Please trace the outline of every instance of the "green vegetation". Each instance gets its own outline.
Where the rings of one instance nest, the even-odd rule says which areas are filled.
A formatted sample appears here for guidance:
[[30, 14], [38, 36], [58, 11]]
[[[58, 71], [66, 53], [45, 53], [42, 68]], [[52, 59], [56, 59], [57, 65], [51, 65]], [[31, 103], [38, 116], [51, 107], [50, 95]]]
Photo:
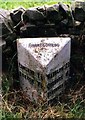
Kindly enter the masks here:
[[[3, 92], [2, 101], [3, 105], [2, 106], [2, 110], [0, 107], [0, 120], [2, 116], [2, 120], [14, 120], [12, 119], [19, 120], [17, 119], [22, 118], [24, 120], [28, 120], [26, 119], [32, 118], [36, 119], [39, 118], [43, 119], [48, 118], [81, 118], [79, 119], [85, 118], [85, 98], [84, 100], [85, 92], [85, 85], [81, 87], [76, 90], [79, 84], [79, 81], [78, 81], [82, 76], [78, 74], [77, 79], [78, 83], [77, 86], [74, 86], [74, 89], [70, 89], [66, 94], [67, 95], [63, 96], [64, 100], [63, 102], [58, 101], [58, 104], [55, 106], [51, 107], [49, 106], [48, 108], [43, 106], [34, 104], [29, 101], [27, 97], [23, 94], [22, 90], [17, 90], [10, 88], [10, 81], [12, 81], [11, 76], [10, 78], [11, 80], [9, 81], [6, 75], [3, 75], [2, 82], [2, 94]], [[37, 3], [37, 0], [36, 0], [33, 2], [27, 2], [27, 0], [22, 0], [18, 2], [16, 1], [14, 2], [10, 0], [9, 1], [5, 0], [0, 1], [0, 8], [8, 9], [12, 9], [16, 8], [20, 6], [22, 6], [26, 8], [37, 6], [39, 6], [47, 4], [54, 4], [56, 3], [56, 0], [47, 0], [49, 1], [43, 0]], [[62, 0], [61, 2], [67, 3], [70, 4], [70, 0]], [[57, 1], [58, 3], [59, 1], [59, 0]]]
[[1, 110], [2, 114], [2, 120], [11, 120], [15, 119], [18, 120], [20, 118], [24, 119], [22, 120], [27, 120], [29, 118], [38, 119], [38, 118], [42, 119], [49, 118], [72, 118], [76, 119], [75, 118], [79, 119], [80, 117], [80, 119], [85, 118], [85, 106], [84, 108], [85, 103], [85, 99], [83, 99], [83, 94], [82, 90], [83, 92], [83, 87], [77, 91], [76, 92], [72, 90], [70, 90], [68, 94], [64, 96], [64, 100], [63, 102], [59, 102], [59, 100], [57, 105], [52, 107], [50, 105], [48, 108], [42, 105], [36, 104], [31, 103], [26, 96], [24, 96], [23, 92], [20, 90], [17, 91], [15, 90], [10, 91], [9, 88], [9, 83], [5, 77], [3, 80], [4, 89], [3, 87], [3, 92], [4, 92], [2, 101], [3, 103], [2, 112]]
[[38, 6], [41, 6], [47, 4], [49, 5], [58, 3], [59, 2], [63, 2], [69, 4], [72, 2], [69, 0], [60, 0], [62, 1], [56, 0], [33, 0], [35, 1], [29, 0], [17, 0], [19, 1], [15, 0], [14, 1], [13, 3], [13, 0], [12, 1], [8, 0], [0, 0], [0, 7], [6, 9], [11, 9], [18, 8], [16, 7], [22, 6], [26, 8]]

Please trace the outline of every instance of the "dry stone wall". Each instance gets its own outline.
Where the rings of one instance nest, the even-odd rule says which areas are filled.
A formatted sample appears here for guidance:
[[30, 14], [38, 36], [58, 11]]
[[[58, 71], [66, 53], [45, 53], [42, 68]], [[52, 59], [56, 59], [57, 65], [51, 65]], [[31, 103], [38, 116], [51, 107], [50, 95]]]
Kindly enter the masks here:
[[4, 39], [7, 43], [9, 40], [9, 44], [12, 39], [8, 37], [8, 34], [11, 38], [13, 36], [14, 39], [15, 34], [20, 37], [31, 37], [48, 36], [59, 36], [61, 34], [72, 34], [76, 35], [85, 34], [85, 4], [84, 2], [82, 3], [81, 1], [81, 4], [77, 3], [75, 4], [75, 8], [72, 6], [71, 6], [64, 4], [61, 3], [49, 6], [43, 6], [34, 8], [30, 8], [26, 10], [27, 9], [21, 8], [12, 11], [2, 10], [1, 8], [0, 13], [0, 24], [2, 20], [2, 39]]
[[[72, 69], [77, 68], [79, 69], [77, 64], [79, 64], [81, 69], [80, 70], [85, 72], [85, 62], [84, 58], [85, 54], [84, 52], [85, 44], [85, 2], [76, 2], [75, 5], [75, 7], [71, 5], [70, 6], [65, 4], [59, 3], [54, 5], [48, 6], [44, 6], [33, 8], [28, 9], [22, 8], [17, 9], [12, 11], [8, 11], [3, 9], [0, 9], [0, 28], [2, 31], [1, 35], [0, 36], [2, 39], [2, 41], [5, 41], [5, 47], [3, 43], [1, 46], [3, 46], [3, 66], [4, 66], [8, 68], [7, 62], [8, 63], [8, 65], [12, 58], [14, 58], [14, 66], [16, 66], [17, 60], [16, 62], [17, 56], [16, 51], [16, 39], [19, 38], [39, 37], [45, 37], [50, 36], [48, 37], [66, 36], [70, 36], [72, 40], [72, 65], [75, 67], [72, 67]], [[79, 51], [82, 56], [79, 56], [79, 53], [76, 51]], [[72, 71], [72, 75], [74, 75], [73, 70]], [[82, 61], [81, 58], [81, 57], [83, 57]], [[77, 54], [77, 58], [75, 57]], [[15, 72], [16, 74], [16, 69]]]

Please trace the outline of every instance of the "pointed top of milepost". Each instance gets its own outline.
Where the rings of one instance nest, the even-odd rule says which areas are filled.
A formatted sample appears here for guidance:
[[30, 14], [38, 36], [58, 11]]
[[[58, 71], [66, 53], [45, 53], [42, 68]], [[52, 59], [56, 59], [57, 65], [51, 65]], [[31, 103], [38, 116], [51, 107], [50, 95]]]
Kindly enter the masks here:
[[28, 50], [31, 55], [44, 67], [46, 67], [54, 57], [57, 53], [58, 55], [59, 50], [60, 52], [62, 48], [67, 44], [70, 39], [69, 37], [64, 38], [62, 37], [52, 37], [48, 38], [23, 38], [19, 39], [19, 43], [27, 50]]

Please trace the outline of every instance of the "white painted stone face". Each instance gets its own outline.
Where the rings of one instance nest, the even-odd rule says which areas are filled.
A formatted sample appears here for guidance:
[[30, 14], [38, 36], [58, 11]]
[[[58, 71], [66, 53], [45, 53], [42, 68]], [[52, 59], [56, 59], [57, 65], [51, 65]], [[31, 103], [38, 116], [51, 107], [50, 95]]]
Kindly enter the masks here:
[[21, 84], [21, 85], [23, 89], [29, 97], [31, 101], [33, 101], [37, 102], [41, 100], [42, 101], [48, 101], [50, 104], [50, 100], [51, 100], [59, 96], [64, 90], [65, 86], [65, 82], [69, 77], [69, 70], [70, 52], [71, 40], [69, 37], [65, 38], [61, 37], [51, 37], [49, 38], [22, 38], [17, 40], [18, 59], [19, 69]]

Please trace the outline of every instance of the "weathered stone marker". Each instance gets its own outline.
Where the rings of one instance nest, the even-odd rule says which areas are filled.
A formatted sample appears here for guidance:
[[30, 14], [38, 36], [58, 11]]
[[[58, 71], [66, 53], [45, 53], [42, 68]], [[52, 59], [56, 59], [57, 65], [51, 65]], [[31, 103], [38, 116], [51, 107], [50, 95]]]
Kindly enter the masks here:
[[69, 76], [69, 71], [70, 53], [71, 40], [69, 37], [65, 38], [61, 37], [51, 37], [49, 38], [22, 38], [17, 40], [18, 57], [19, 73], [20, 77], [21, 85], [26, 94], [30, 99], [32, 101], [38, 102], [39, 103], [41, 101], [47, 102], [50, 104], [52, 103], [61, 95], [65, 88], [65, 82], [68, 80]]

